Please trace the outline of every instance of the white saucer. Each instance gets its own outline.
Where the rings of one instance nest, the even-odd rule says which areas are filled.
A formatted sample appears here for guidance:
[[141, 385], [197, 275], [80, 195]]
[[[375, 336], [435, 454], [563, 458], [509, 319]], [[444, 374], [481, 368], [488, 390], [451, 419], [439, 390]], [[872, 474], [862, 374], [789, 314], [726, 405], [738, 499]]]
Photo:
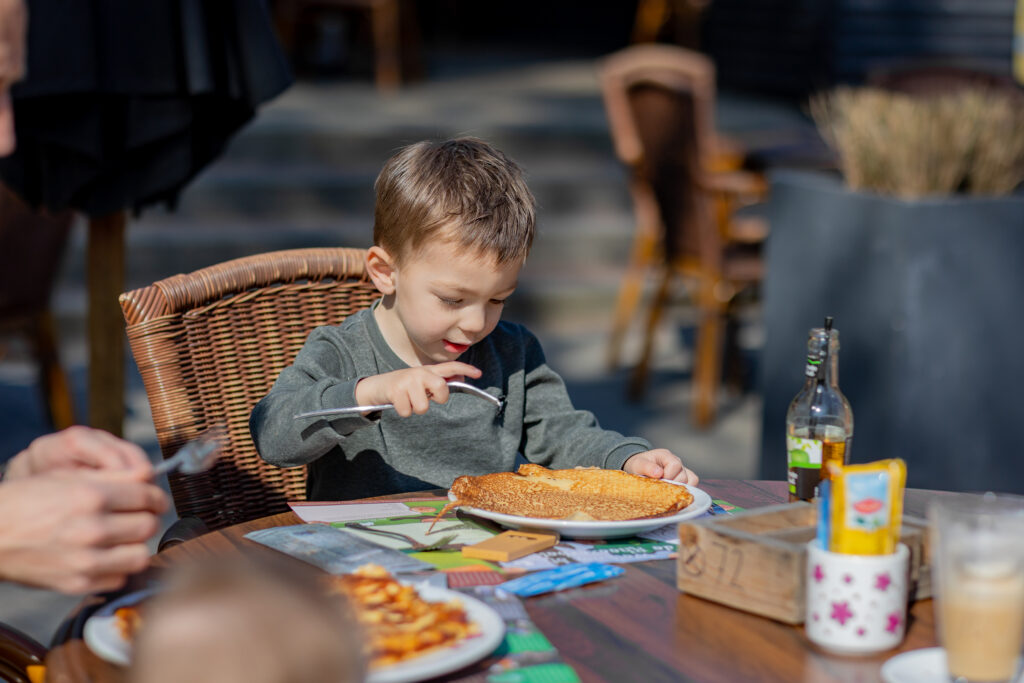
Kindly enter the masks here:
[[885, 683], [949, 683], [946, 660], [944, 649], [940, 647], [933, 647], [905, 652], [895, 656], [886, 661], [881, 668], [881, 676]]

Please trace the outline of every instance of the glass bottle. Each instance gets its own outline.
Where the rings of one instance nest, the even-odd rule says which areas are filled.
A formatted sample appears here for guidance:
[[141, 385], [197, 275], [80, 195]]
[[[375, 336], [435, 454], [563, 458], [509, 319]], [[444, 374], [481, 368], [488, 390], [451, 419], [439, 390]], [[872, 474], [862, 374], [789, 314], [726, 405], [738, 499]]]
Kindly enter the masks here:
[[790, 404], [786, 416], [789, 497], [791, 501], [814, 499], [820, 479], [828, 477], [828, 463], [847, 464], [853, 433], [853, 414], [849, 403], [838, 387], [838, 366], [839, 332], [832, 329], [832, 317], [827, 317], [823, 328], [812, 328], [809, 333], [807, 362], [805, 368], [805, 384]]

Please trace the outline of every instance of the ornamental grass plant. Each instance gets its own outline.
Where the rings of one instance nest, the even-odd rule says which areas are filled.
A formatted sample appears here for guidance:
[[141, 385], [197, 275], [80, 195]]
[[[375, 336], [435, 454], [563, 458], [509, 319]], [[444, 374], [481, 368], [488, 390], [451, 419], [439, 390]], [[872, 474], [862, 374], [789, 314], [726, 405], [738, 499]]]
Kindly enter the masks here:
[[877, 89], [844, 87], [814, 97], [810, 103], [811, 113], [820, 132], [836, 152], [845, 181], [851, 188], [909, 199], [958, 193], [989, 196], [1001, 196], [1013, 193], [1024, 181], [1024, 97], [1019, 93], [987, 88], [967, 88], [939, 94], [914, 95]]

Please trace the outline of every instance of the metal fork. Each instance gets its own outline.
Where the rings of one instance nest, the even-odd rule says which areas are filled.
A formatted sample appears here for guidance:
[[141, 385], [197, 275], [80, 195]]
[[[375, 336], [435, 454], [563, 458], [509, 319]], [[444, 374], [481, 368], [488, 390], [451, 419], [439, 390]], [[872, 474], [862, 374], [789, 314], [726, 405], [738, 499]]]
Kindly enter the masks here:
[[[292, 419], [296, 419], [364, 413], [394, 408], [393, 404], [367, 405], [324, 409], [296, 414]], [[503, 410], [505, 401], [503, 397], [497, 397], [483, 390], [464, 382], [456, 381], [448, 381], [449, 392], [466, 393], [491, 402], [497, 407], [499, 413]]]
[[207, 430], [197, 438], [187, 443], [172, 456], [155, 466], [153, 472], [153, 477], [178, 470], [181, 474], [194, 474], [209, 469], [218, 459], [226, 437], [226, 430], [221, 424]]
[[453, 533], [447, 534], [437, 539], [429, 544], [425, 544], [407, 535], [394, 531], [386, 530], [376, 527], [366, 526], [357, 522], [348, 522], [343, 526], [356, 530], [379, 535], [403, 541], [409, 543], [411, 549], [417, 551], [424, 551], [440, 549], [456, 538], [457, 534]]

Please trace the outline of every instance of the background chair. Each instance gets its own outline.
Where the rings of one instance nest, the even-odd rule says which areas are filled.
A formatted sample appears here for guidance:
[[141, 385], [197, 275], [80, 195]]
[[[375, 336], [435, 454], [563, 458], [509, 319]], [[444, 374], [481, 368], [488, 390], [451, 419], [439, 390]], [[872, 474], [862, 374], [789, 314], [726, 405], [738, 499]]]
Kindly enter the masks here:
[[264, 462], [258, 455], [249, 435], [248, 420], [252, 407], [265, 395], [282, 369], [291, 362], [314, 326], [341, 323], [348, 315], [368, 306], [380, 295], [364, 271], [364, 249], [320, 248], [279, 251], [236, 259], [187, 274], [180, 274], [120, 296], [130, 348], [139, 368], [152, 411], [158, 442], [165, 458], [208, 428], [221, 422], [227, 429], [227, 444], [216, 467], [204, 473], [182, 477], [170, 475], [171, 492], [181, 524], [164, 536], [163, 546], [197, 531], [210, 530], [288, 510], [286, 501], [305, 499], [305, 468], [282, 469]]
[[715, 69], [709, 59], [695, 52], [670, 45], [638, 45], [620, 51], [603, 60], [599, 78], [617, 156], [630, 170], [630, 188], [636, 216], [635, 237], [629, 264], [617, 299], [607, 359], [611, 369], [618, 365], [624, 334], [638, 304], [644, 282], [652, 271], [659, 281], [647, 317], [640, 360], [634, 368], [629, 387], [631, 397], [643, 395], [649, 370], [654, 332], [662, 316], [677, 276], [690, 283], [698, 317], [693, 375], [694, 395], [693, 419], [700, 426], [708, 425], [715, 417], [726, 322], [738, 293], [760, 281], [763, 269], [759, 248], [767, 234], [767, 225], [761, 218], [736, 216], [735, 209], [761, 199], [765, 185], [760, 178], [737, 170], [743, 155], [714, 132]]
[[421, 68], [418, 56], [419, 39], [415, 16], [415, 5], [407, 0], [276, 0], [273, 4], [277, 33], [283, 47], [297, 64], [302, 62], [296, 48], [309, 39], [317, 20], [327, 13], [356, 11], [364, 13], [368, 17], [374, 55], [373, 59], [376, 87], [382, 91], [395, 90], [403, 81], [403, 75], [417, 75]]
[[69, 211], [53, 214], [33, 211], [8, 189], [0, 185], [0, 302], [0, 334], [18, 336], [27, 340], [38, 367], [39, 380], [48, 419], [54, 429], [63, 429], [75, 423], [72, 395], [68, 378], [59, 358], [54, 318], [50, 308], [50, 297], [69, 235], [73, 214]]
[[43, 662], [47, 652], [45, 647], [24, 633], [6, 624], [0, 623], [0, 681], [5, 681], [9, 683], [41, 683], [45, 676], [45, 668]]

